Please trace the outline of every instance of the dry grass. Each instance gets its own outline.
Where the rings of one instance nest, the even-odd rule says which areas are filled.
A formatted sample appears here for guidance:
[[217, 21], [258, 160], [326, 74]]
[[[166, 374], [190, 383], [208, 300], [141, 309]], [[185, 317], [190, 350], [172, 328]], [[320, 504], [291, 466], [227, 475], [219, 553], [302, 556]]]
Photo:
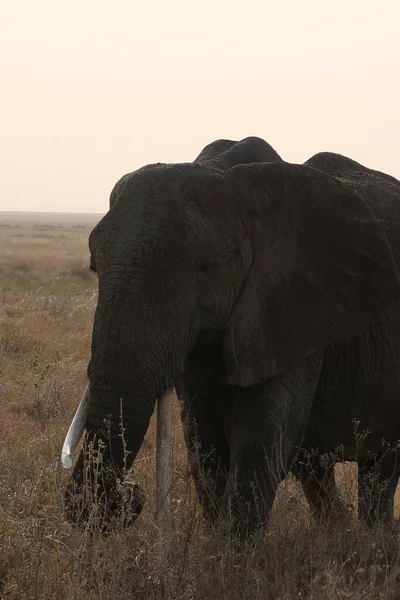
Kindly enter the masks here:
[[[0, 212], [0, 383], [1, 405], [0, 436], [0, 595], [3, 599], [116, 600], [132, 597], [138, 600], [162, 597], [156, 570], [157, 530], [154, 520], [154, 421], [151, 426], [135, 466], [134, 479], [148, 491], [148, 499], [142, 515], [134, 527], [103, 539], [76, 531], [62, 519], [62, 496], [68, 476], [60, 465], [60, 451], [65, 434], [83, 388], [90, 344], [91, 325], [96, 299], [96, 281], [86, 268], [88, 223], [32, 220], [28, 223], [2, 218]], [[205, 526], [193, 491], [176, 406], [176, 422], [174, 470], [174, 560], [165, 597], [177, 599], [263, 599], [290, 600], [300, 598], [327, 600], [350, 598], [395, 599], [400, 597], [400, 564], [397, 527], [368, 531], [354, 524], [319, 527], [310, 525], [308, 508], [296, 482], [290, 478], [282, 485], [276, 501], [268, 534], [264, 533], [253, 547], [235, 548]], [[356, 472], [352, 464], [337, 469], [341, 487], [350, 502], [354, 500]]]

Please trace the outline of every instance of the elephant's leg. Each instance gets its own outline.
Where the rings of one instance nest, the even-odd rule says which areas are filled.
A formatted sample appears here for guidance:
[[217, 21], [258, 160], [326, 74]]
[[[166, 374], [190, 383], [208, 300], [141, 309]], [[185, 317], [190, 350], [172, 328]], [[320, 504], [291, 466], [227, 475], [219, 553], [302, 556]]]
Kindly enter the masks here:
[[359, 519], [370, 527], [379, 522], [387, 522], [393, 519], [394, 502], [394, 498], [400, 473], [400, 458], [395, 450], [383, 456], [361, 462], [359, 462], [358, 485], [358, 511]]
[[226, 486], [230, 460], [230, 452], [225, 433], [225, 417], [222, 392], [219, 386], [208, 387], [204, 385], [195, 386], [191, 385], [184, 395], [181, 414], [183, 423], [186, 443], [188, 448], [190, 469], [193, 477], [197, 494], [203, 510], [204, 515], [207, 520], [215, 521], [219, 514], [220, 502]]
[[321, 456], [316, 456], [314, 460], [305, 460], [302, 455], [291, 470], [300, 482], [305, 496], [309, 504], [312, 517], [318, 522], [335, 521], [349, 518], [350, 514], [341, 496], [335, 481], [335, 463], [331, 460], [321, 460]]
[[232, 387], [233, 406], [230, 430], [231, 438], [231, 461], [227, 487], [225, 491], [223, 504], [225, 521], [238, 537], [245, 538], [254, 533], [263, 525], [267, 523], [278, 485], [290, 471], [303, 436], [320, 373], [322, 358], [320, 352], [295, 364], [262, 385], [245, 388]]

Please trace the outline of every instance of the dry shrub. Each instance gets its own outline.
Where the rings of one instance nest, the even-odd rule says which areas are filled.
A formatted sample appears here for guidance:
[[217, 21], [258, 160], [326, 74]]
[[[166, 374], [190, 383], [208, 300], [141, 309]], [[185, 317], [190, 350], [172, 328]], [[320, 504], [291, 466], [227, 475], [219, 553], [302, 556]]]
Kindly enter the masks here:
[[[153, 419], [130, 478], [146, 489], [147, 500], [142, 514], [134, 526], [103, 538], [91, 530], [79, 531], [64, 521], [62, 515], [62, 497], [69, 474], [60, 466], [60, 451], [64, 437], [84, 386], [97, 284], [83, 266], [88, 262], [86, 236], [70, 227], [57, 228], [65, 238], [36, 239], [29, 228], [19, 229], [17, 239], [14, 225], [0, 243], [2, 290], [0, 294], [0, 596], [6, 600], [109, 600], [174, 598], [181, 599], [281, 600], [396, 599], [400, 597], [400, 566], [397, 524], [368, 530], [359, 525], [338, 523], [316, 526], [311, 523], [308, 508], [297, 481], [291, 476], [279, 488], [268, 532], [261, 532], [254, 544], [240, 546], [228, 541], [204, 523], [188, 471], [188, 463], [179, 420], [179, 407], [175, 406], [173, 513], [174, 532], [173, 555], [164, 591], [160, 586], [157, 568], [157, 528], [154, 517], [155, 432]], [[337, 480], [348, 502], [353, 503], [356, 489], [356, 468], [352, 465], [338, 465]]]

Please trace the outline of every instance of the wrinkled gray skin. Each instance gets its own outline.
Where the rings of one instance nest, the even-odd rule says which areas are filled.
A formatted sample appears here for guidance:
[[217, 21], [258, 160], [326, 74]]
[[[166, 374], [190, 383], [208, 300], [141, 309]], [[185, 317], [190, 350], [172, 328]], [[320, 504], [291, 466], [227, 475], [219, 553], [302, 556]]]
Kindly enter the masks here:
[[[382, 438], [395, 445], [400, 421], [400, 287], [398, 265], [400, 254], [400, 183], [390, 176], [370, 170], [340, 155], [320, 153], [303, 165], [286, 164], [267, 143], [256, 137], [237, 142], [221, 140], [207, 146], [192, 164], [150, 165], [121, 178], [110, 195], [111, 208], [90, 235], [91, 266], [99, 275], [99, 292], [88, 372], [90, 380], [90, 409], [87, 426], [89, 440], [102, 439], [105, 445], [101, 484], [105, 529], [124, 504], [116, 482], [124, 476], [124, 453], [120, 435], [119, 416], [122, 401], [126, 469], [132, 465], [143, 440], [158, 396], [174, 385], [178, 391], [196, 489], [206, 517], [223, 524], [229, 522], [234, 533], [244, 539], [266, 524], [278, 484], [291, 469], [296, 473], [316, 516], [331, 506], [341, 507], [332, 475], [334, 467], [315, 462], [313, 472], [307, 467], [307, 451], [317, 447], [322, 454], [342, 446], [341, 460], [358, 460], [360, 468], [360, 497], [364, 499], [378, 458], [381, 464], [375, 484], [389, 480], [378, 501], [360, 501], [360, 517], [369, 524], [392, 515], [393, 496], [399, 473], [396, 452], [382, 452]], [[82, 454], [76, 464], [66, 494], [66, 514], [74, 523], [86, 520], [89, 508], [81, 493], [94, 468], [90, 463], [84, 479]], [[358, 432], [372, 430], [361, 445], [354, 434], [354, 420], [359, 421]], [[111, 414], [111, 423], [106, 434], [103, 420]], [[133, 511], [139, 513], [143, 502], [137, 501]]]

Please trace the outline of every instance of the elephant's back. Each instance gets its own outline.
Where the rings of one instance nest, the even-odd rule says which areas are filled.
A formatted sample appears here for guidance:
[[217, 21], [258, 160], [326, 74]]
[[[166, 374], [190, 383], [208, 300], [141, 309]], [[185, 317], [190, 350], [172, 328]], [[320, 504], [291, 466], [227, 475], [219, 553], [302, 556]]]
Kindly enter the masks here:
[[361, 182], [366, 181], [371, 185], [380, 185], [382, 180], [390, 183], [400, 189], [400, 181], [394, 177], [386, 173], [369, 168], [356, 161], [338, 153], [326, 152], [321, 152], [314, 155], [307, 161], [304, 164], [310, 167], [318, 169], [328, 174], [335, 176], [348, 182]]
[[341, 180], [354, 190], [358, 195], [362, 197], [382, 227], [392, 248], [394, 257], [400, 272], [400, 181], [390, 175], [376, 170], [370, 169], [351, 159], [339, 154], [325, 152], [317, 154], [311, 158], [305, 164], [310, 167], [316, 168]]
[[205, 164], [223, 170], [227, 170], [232, 167], [242, 164], [258, 163], [263, 162], [283, 162], [283, 160], [270, 144], [261, 138], [255, 137], [249, 137], [240, 141], [224, 140], [226, 139], [217, 140], [206, 146], [193, 162]]

